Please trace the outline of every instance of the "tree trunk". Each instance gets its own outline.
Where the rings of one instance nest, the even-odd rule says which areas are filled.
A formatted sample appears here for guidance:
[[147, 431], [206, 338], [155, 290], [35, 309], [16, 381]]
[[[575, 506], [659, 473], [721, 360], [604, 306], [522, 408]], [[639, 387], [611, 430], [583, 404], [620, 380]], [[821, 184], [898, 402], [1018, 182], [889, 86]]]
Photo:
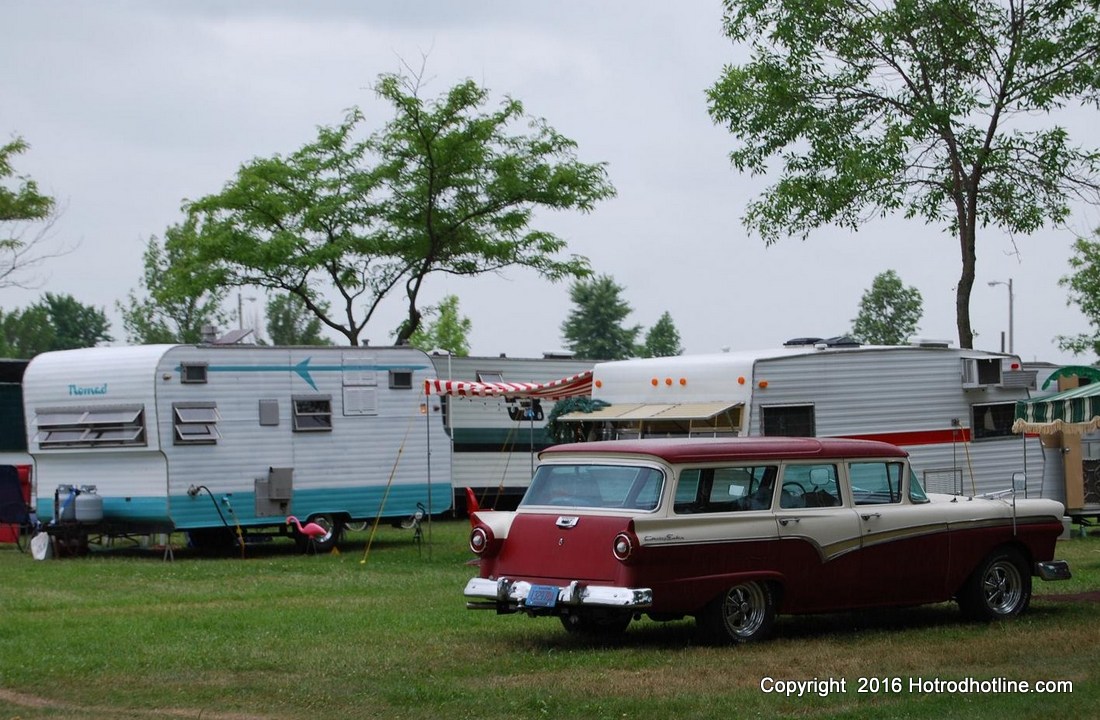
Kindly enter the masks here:
[[975, 279], [976, 257], [976, 230], [974, 226], [974, 214], [969, 214], [966, 223], [961, 224], [959, 234], [962, 264], [962, 272], [958, 283], [956, 297], [956, 314], [960, 348], [972, 349], [974, 338], [970, 320], [969, 305]]

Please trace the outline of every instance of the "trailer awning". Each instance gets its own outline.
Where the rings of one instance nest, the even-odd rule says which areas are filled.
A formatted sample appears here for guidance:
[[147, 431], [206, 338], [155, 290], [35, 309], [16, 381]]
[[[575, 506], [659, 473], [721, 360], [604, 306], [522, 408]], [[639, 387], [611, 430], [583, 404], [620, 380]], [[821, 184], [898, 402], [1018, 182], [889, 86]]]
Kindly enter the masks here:
[[618, 422], [625, 421], [677, 421], [710, 420], [739, 406], [744, 403], [711, 402], [707, 403], [657, 404], [624, 404], [607, 406], [589, 413], [575, 412], [560, 416], [557, 420], [579, 422], [602, 421]]
[[512, 382], [490, 383], [454, 380], [434, 379], [425, 380], [425, 394], [471, 397], [537, 398], [555, 400], [567, 397], [590, 395], [592, 386], [592, 371], [588, 370], [565, 378], [542, 383], [526, 382]]
[[1027, 401], [1016, 402], [1015, 419], [1012, 429], [1014, 433], [1028, 433], [1051, 434], [1059, 432], [1070, 434], [1083, 434], [1100, 428], [1100, 383], [1094, 383], [1080, 387], [1071, 389], [1052, 395]]

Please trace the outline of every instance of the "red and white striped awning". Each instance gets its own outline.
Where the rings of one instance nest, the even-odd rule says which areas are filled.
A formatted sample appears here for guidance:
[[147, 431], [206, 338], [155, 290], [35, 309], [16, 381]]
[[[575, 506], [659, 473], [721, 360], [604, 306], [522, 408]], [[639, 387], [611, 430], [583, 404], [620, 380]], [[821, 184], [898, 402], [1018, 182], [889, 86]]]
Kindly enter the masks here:
[[513, 382], [487, 383], [455, 380], [433, 379], [425, 380], [425, 395], [444, 395], [466, 397], [493, 397], [558, 399], [568, 397], [587, 395], [591, 393], [593, 371], [588, 370], [572, 376], [543, 383], [525, 382]]

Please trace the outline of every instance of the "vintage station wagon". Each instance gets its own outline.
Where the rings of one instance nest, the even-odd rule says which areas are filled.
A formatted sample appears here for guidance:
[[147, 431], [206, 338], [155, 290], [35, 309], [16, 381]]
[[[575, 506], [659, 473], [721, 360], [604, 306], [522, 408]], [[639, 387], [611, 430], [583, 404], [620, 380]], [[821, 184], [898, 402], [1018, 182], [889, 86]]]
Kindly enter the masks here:
[[1063, 506], [1056, 501], [1015, 497], [1010, 490], [997, 499], [926, 494], [910, 469], [906, 452], [887, 443], [839, 439], [757, 437], [722, 439], [627, 440], [560, 445], [544, 451], [528, 491], [516, 512], [477, 511], [471, 517], [470, 549], [479, 557], [480, 574], [465, 586], [468, 608], [559, 617], [567, 631], [617, 633], [643, 614], [658, 621], [694, 617], [702, 638], [746, 643], [768, 636], [777, 614], [817, 613], [881, 606], [903, 606], [956, 600], [965, 615], [980, 619], [1011, 618], [1029, 607], [1033, 575], [1055, 580], [1070, 576], [1066, 563], [1052, 559], [1062, 527]]

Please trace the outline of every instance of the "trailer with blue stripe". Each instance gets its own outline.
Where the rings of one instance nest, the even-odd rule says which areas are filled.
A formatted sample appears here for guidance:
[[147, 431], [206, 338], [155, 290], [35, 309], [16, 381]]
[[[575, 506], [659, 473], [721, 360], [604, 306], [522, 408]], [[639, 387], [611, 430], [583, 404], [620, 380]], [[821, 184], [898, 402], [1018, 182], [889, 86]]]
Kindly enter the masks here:
[[318, 548], [336, 545], [346, 524], [442, 513], [451, 508], [450, 444], [438, 411], [425, 402], [424, 380], [436, 374], [429, 356], [410, 347], [285, 347], [203, 344], [91, 348], [45, 353], [31, 360], [22, 382], [29, 451], [33, 459], [38, 517], [55, 525], [74, 519], [61, 512], [81, 507], [80, 496], [97, 499], [91, 507], [103, 517], [79, 518], [111, 534], [186, 532], [195, 544], [231, 543], [246, 533], [286, 529], [289, 515], [323, 525], [331, 532], [315, 542]]

